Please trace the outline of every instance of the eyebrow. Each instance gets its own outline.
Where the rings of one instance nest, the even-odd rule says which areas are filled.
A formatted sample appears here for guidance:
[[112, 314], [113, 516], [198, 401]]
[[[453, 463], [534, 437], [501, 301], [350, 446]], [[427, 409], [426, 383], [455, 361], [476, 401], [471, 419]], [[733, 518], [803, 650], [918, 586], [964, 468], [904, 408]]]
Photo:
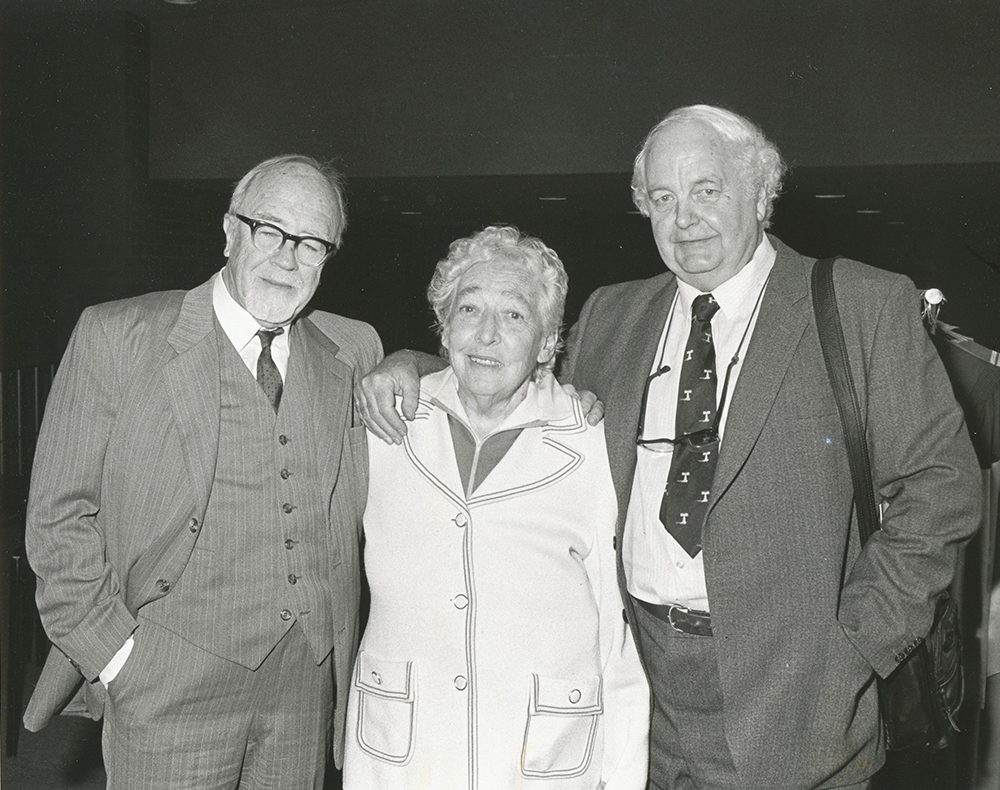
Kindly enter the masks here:
[[[531, 300], [525, 298], [523, 294], [507, 289], [501, 291], [501, 295], [511, 298], [527, 308], [526, 312], [534, 312], [534, 307]], [[483, 290], [482, 286], [477, 285], [462, 287], [456, 294], [456, 299], [460, 298], [467, 295], [477, 293]]]
[[[276, 225], [287, 231], [282, 220], [267, 212], [263, 212], [253, 216], [253, 218], [272, 224]], [[299, 234], [290, 234], [299, 236], [303, 238], [315, 238], [324, 241], [329, 241], [328, 237], [319, 233], [311, 231], [306, 231], [305, 233]]]

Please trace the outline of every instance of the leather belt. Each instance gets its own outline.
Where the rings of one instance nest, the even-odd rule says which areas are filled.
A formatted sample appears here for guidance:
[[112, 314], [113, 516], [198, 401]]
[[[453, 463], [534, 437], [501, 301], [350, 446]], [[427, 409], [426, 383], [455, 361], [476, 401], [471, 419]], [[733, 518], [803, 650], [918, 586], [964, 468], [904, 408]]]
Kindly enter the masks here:
[[712, 636], [712, 630], [710, 613], [675, 605], [655, 604], [633, 597], [633, 600], [652, 616], [668, 624], [675, 630], [683, 633], [700, 636]]

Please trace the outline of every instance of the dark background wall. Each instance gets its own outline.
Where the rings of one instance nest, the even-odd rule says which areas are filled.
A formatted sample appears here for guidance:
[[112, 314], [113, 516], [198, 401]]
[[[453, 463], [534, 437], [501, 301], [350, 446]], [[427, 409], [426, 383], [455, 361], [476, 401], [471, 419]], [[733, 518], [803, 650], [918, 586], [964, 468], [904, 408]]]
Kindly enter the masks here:
[[1000, 303], [996, 186], [1000, 172], [1000, 51], [996, 42], [1000, 14], [992, 0], [937, 2], [619, 2], [615, 1], [475, 3], [445, 0], [314, 2], [205, 0], [193, 7], [174, 7], [155, 0], [93, 0], [85, 5], [57, 0], [8, 0], [0, 10], [0, 192], [3, 367], [56, 362], [79, 312], [87, 304], [159, 288], [188, 288], [222, 265], [221, 217], [231, 183], [258, 159], [292, 149], [337, 161], [348, 176], [352, 223], [342, 252], [329, 267], [315, 304], [373, 321], [390, 347], [434, 347], [421, 291], [450, 240], [494, 221], [515, 222], [559, 250], [572, 276], [568, 321], [594, 286], [660, 270], [646, 222], [631, 212], [627, 175], [636, 147], [649, 126], [676, 104], [704, 101], [723, 104], [755, 118], [782, 149], [794, 169], [776, 215], [775, 230], [804, 253], [846, 253], [946, 290], [946, 318], [987, 344], [1000, 345], [995, 316]]

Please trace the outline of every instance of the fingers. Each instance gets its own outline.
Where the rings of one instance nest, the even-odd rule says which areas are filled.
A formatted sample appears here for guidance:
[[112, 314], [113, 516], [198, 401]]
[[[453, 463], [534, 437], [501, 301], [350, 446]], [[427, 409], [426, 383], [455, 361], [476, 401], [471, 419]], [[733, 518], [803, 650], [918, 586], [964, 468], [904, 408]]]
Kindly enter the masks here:
[[388, 356], [355, 386], [354, 394], [357, 411], [364, 424], [374, 435], [389, 444], [401, 444], [407, 432], [405, 422], [396, 409], [396, 396], [402, 396], [401, 408], [406, 419], [411, 421], [415, 416], [419, 395], [419, 374], [411, 353], [403, 351]]
[[400, 444], [406, 433], [405, 425], [395, 409], [395, 398], [392, 387], [373, 373], [355, 385], [354, 395], [357, 412], [365, 426], [377, 437], [388, 444]]
[[587, 422], [592, 426], [596, 426], [603, 420], [604, 414], [604, 405], [593, 392], [585, 390], [578, 395]]
[[604, 419], [604, 406], [603, 402], [595, 398], [594, 403], [586, 418], [588, 423], [592, 426], [598, 425]]

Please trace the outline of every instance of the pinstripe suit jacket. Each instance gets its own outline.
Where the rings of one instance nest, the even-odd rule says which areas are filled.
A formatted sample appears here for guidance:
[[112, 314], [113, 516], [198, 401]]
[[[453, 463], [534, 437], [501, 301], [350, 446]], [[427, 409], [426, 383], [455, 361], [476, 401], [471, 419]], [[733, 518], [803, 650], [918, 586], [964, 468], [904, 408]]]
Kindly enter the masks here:
[[[82, 678], [92, 682], [136, 627], [136, 613], [143, 605], [165, 595], [183, 572], [198, 537], [212, 486], [218, 447], [220, 416], [219, 364], [210, 281], [189, 292], [161, 292], [89, 308], [82, 314], [53, 384], [38, 443], [28, 507], [26, 543], [29, 559], [38, 579], [37, 604], [54, 647], [24, 718], [29, 729], [38, 729], [65, 704]], [[366, 324], [326, 313], [315, 312], [299, 319], [292, 343], [297, 365], [304, 364], [317, 428], [314, 438], [329, 528], [338, 544], [340, 562], [330, 570], [335, 628], [334, 657], [338, 694], [338, 763], [348, 682], [358, 639], [359, 539], [366, 486], [366, 449], [363, 428], [353, 427], [352, 382], [380, 360], [382, 349], [376, 332]], [[251, 568], [246, 583], [254, 584]]]
[[[883, 760], [873, 671], [886, 677], [929, 630], [933, 613], [929, 598], [951, 582], [959, 544], [975, 531], [978, 517], [978, 476], [975, 458], [946, 374], [920, 323], [914, 286], [909, 279], [846, 260], [837, 264], [836, 284], [853, 375], [867, 422], [875, 485], [887, 506], [882, 529], [860, 555], [852, 514], [852, 488], [839, 417], [820, 349], [811, 303], [809, 278], [812, 263], [772, 237], [777, 257], [731, 404], [704, 532], [705, 571], [723, 692], [727, 740], [745, 787], [815, 788], [863, 781]], [[635, 442], [641, 395], [677, 284], [672, 273], [601, 289], [589, 299], [571, 335], [562, 379], [597, 393], [605, 401], [607, 442], [619, 502], [618, 547], [622, 537], [636, 461]], [[627, 606], [631, 606], [619, 557], [619, 579]]]

